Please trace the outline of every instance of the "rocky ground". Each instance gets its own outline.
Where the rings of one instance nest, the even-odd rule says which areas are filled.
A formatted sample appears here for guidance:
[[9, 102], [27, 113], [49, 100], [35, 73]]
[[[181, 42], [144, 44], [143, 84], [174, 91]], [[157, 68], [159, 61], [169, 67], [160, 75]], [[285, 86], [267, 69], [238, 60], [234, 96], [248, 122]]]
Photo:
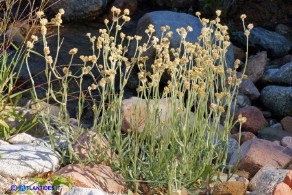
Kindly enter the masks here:
[[[239, 158], [239, 170], [230, 180], [226, 181], [227, 175], [221, 174], [222, 183], [213, 186], [213, 194], [224, 194], [228, 193], [233, 195], [248, 194], [263, 195], [261, 194], [287, 195], [292, 194], [292, 28], [291, 23], [292, 3], [284, 1], [270, 2], [259, 1], [256, 5], [249, 1], [235, 1], [234, 10], [243, 7], [251, 22], [255, 22], [255, 27], [251, 32], [249, 43], [250, 53], [245, 73], [250, 77], [241, 84], [234, 113], [236, 117], [240, 115], [247, 117], [247, 122], [243, 124], [242, 134], [239, 134], [238, 129], [234, 128], [229, 137], [228, 164], [233, 166]], [[31, 184], [28, 179], [35, 176], [45, 177], [46, 173], [73, 178], [75, 188], [69, 190], [63, 185], [60, 194], [91, 194], [124, 193], [127, 188], [123, 176], [116, 173], [108, 166], [102, 165], [92, 165], [84, 166], [77, 164], [60, 167], [58, 153], [52, 151], [47, 133], [42, 125], [37, 125], [28, 132], [15, 135], [10, 137], [5, 141], [0, 139], [0, 194], [11, 193], [11, 185]], [[160, 11], [166, 9], [170, 10], [175, 7], [185, 10], [191, 5], [201, 6], [192, 1], [185, 0], [180, 2], [159, 0], [148, 2], [141, 0], [117, 0], [112, 3], [122, 8], [128, 7], [133, 15], [131, 23], [124, 28], [128, 34], [141, 34], [150, 23], [156, 26], [169, 25], [173, 28], [190, 25], [195, 31], [188, 37], [188, 41], [195, 41], [201, 29], [200, 23], [196, 17], [182, 13], [177, 13], [170, 11]], [[61, 29], [64, 37], [63, 49], [67, 51], [76, 46], [85, 54], [89, 53], [90, 46], [85, 35], [88, 31], [95, 34], [101, 25], [99, 18], [104, 18], [109, 12], [105, 11], [112, 5], [103, 0], [91, 0], [84, 4], [74, 0], [60, 2], [48, 10], [48, 14], [53, 14], [61, 7], [65, 9], [65, 20], [70, 21]], [[245, 49], [246, 43], [242, 32], [238, 30], [231, 32], [232, 42], [227, 55], [227, 64], [232, 65], [235, 58], [245, 62]], [[51, 124], [55, 130], [54, 136], [60, 147], [66, 147], [64, 135], [57, 125], [58, 106], [44, 104], [44, 108], [51, 106]], [[87, 143], [90, 136], [102, 140], [101, 146], [107, 145], [107, 141], [91, 130], [81, 136], [72, 149], [81, 156], [86, 154], [86, 148], [83, 143]], [[123, 105], [132, 108], [136, 100], [130, 97], [134, 95], [137, 84], [137, 78], [133, 75], [127, 88]], [[32, 74], [36, 75], [43, 71], [44, 67], [39, 63], [40, 59], [31, 57]], [[28, 109], [19, 107], [18, 111], [26, 118], [31, 121], [36, 112], [33, 108]], [[224, 18], [237, 17], [238, 13], [229, 10]], [[70, 56], [63, 55], [60, 60], [60, 64], [64, 64], [69, 61]], [[124, 124], [130, 124], [130, 114], [124, 113], [125, 117]], [[21, 72], [22, 80], [28, 80], [26, 69]], [[18, 123], [12, 119], [7, 121], [9, 125], [17, 127]], [[74, 105], [67, 109], [72, 117], [75, 112]], [[72, 118], [72, 129], [76, 128], [76, 119]], [[37, 82], [41, 83], [45, 82], [42, 76], [39, 76]], [[237, 153], [239, 139], [241, 145], [239, 157]], [[271, 9], [275, 11], [269, 15], [265, 9]], [[162, 108], [167, 113], [167, 105]], [[279, 13], [276, 8], [283, 8]], [[38, 193], [49, 193], [45, 190]], [[177, 38], [174, 37], [174, 45]], [[259, 9], [262, 4], [263, 9]], [[85, 23], [80, 21], [89, 21]]]

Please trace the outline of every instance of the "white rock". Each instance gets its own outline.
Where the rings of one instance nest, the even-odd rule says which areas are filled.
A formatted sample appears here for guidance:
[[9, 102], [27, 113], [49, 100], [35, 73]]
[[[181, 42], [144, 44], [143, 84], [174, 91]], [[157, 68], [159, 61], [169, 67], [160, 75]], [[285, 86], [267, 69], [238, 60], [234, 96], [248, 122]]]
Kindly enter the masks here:
[[286, 136], [282, 138], [281, 143], [282, 146], [291, 148], [292, 150], [292, 137], [290, 136]]
[[105, 195], [107, 194], [102, 191], [98, 189], [92, 188], [84, 188], [74, 187], [69, 191], [64, 194], [65, 195]]
[[15, 178], [20, 177], [35, 176], [36, 174], [43, 173], [50, 171], [55, 171], [59, 166], [59, 160], [57, 156], [52, 151], [47, 148], [39, 146], [25, 145], [0, 145], [0, 153], [2, 156], [0, 159], [0, 175], [7, 177]]
[[0, 146], [3, 145], [11, 145], [9, 143], [5, 141], [0, 139]]
[[28, 134], [24, 133], [20, 133], [18, 134], [13, 136], [8, 139], [8, 142], [12, 144], [27, 144], [31, 143], [37, 139], [37, 138], [34, 137]]

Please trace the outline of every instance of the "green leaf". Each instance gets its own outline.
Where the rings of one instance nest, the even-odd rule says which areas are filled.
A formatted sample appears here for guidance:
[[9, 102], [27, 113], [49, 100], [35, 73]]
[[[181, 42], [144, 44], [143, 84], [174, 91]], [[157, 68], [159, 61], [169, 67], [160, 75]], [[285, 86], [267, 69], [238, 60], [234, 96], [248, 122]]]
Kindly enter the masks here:
[[63, 177], [56, 176], [53, 180], [53, 186], [60, 186], [60, 184], [62, 184], [67, 185], [68, 181], [67, 178]]
[[41, 185], [45, 185], [47, 183], [46, 179], [40, 178], [32, 178], [32, 181], [36, 182]]
[[212, 166], [210, 165], [206, 165], [204, 170], [202, 174], [201, 175], [202, 179], [205, 181], [210, 173], [212, 172]]
[[9, 127], [7, 123], [5, 121], [1, 120], [0, 121], [0, 126], [4, 126], [2, 127], [9, 129]]

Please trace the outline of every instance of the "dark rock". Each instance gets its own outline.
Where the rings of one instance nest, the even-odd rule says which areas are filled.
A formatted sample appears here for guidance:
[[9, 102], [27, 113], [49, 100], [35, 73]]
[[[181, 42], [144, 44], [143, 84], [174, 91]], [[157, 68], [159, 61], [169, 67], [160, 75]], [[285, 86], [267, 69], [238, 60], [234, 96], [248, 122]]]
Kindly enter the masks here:
[[286, 64], [292, 62], [292, 55], [287, 55], [281, 58], [276, 59], [270, 62], [270, 64], [275, 65], [281, 66]]
[[150, 4], [154, 7], [166, 8], [179, 9], [188, 9], [195, 6], [197, 2], [196, 0], [179, 0], [181, 1], [173, 0], [138, 0], [139, 4], [142, 5], [146, 4]]
[[285, 117], [281, 120], [281, 124], [282, 124], [284, 130], [288, 132], [292, 133], [292, 117], [288, 116], [286, 117]]
[[268, 127], [266, 128], [261, 129], [258, 133], [258, 138], [261, 138], [267, 140], [274, 141], [278, 140], [276, 141], [281, 141], [283, 137], [288, 136], [292, 136], [292, 133], [288, 133], [288, 132], [282, 130], [281, 128]]
[[[255, 100], [259, 98], [260, 97], [260, 93], [252, 81], [248, 78], [247, 79], [243, 79], [242, 82], [239, 87], [239, 93], [243, 94], [250, 98], [251, 100]], [[241, 77], [241, 73], [239, 71], [237, 74], [238, 79], [239, 78]]]
[[[260, 51], [264, 50], [267, 51], [269, 57], [276, 58], [282, 57], [288, 54], [292, 47], [292, 45], [287, 38], [275, 32], [270, 31], [263, 28], [257, 27], [253, 29], [252, 28], [249, 38], [249, 48], [253, 49], [254, 48]], [[236, 35], [236, 40], [241, 44], [246, 46], [246, 37], [243, 32], [237, 32]]]
[[285, 85], [292, 86], [292, 62], [289, 63], [282, 66], [278, 69], [270, 69], [266, 71], [262, 79], [262, 82], [268, 84]]
[[253, 56], [250, 56], [247, 63], [245, 74], [249, 76], [249, 79], [255, 83], [256, 82], [263, 76], [265, 68], [265, 66], [267, 62], [267, 52], [265, 51], [261, 52], [260, 52]]
[[290, 26], [282, 24], [278, 24], [275, 29], [276, 32], [284, 36], [288, 39], [289, 39], [292, 44], [292, 26]]
[[[136, 33], [137, 35], [141, 35], [143, 37], [140, 43], [145, 43], [148, 39], [148, 35], [147, 37], [145, 31], [150, 24], [154, 25], [155, 32], [152, 34], [157, 37], [161, 37], [162, 32], [161, 27], [166, 25], [170, 26], [170, 30], [174, 32], [170, 40], [170, 48], [178, 48], [180, 44], [181, 38], [175, 30], [182, 27], [187, 28], [187, 26], [191, 26], [193, 30], [192, 32], [189, 32], [186, 38], [186, 41], [193, 43], [197, 42], [197, 38], [201, 33], [202, 25], [200, 21], [197, 17], [187, 14], [168, 11], [155, 11], [146, 14], [139, 20]], [[142, 54], [145, 56], [148, 56], [149, 58], [146, 69], [151, 71], [151, 63], [153, 63], [156, 54], [155, 53], [155, 48], [151, 48]], [[128, 87], [132, 89], [136, 89], [139, 83], [137, 76], [138, 70], [134, 70], [130, 79], [129, 78]], [[228, 47], [228, 51], [226, 55], [226, 62], [229, 67], [233, 67], [234, 63], [234, 53], [232, 45]], [[170, 78], [166, 75], [161, 80], [166, 83]]]
[[288, 87], [278, 86], [273, 85], [271, 86], [267, 86], [262, 89], [260, 99], [264, 106], [275, 114], [282, 117], [292, 115], [292, 87]]
[[91, 21], [95, 19], [103, 13], [109, 1], [105, 0], [68, 0], [64, 1], [50, 0], [49, 2], [52, 6], [51, 5], [50, 9], [53, 15], [54, 14], [58, 13], [59, 9], [63, 8], [65, 10], [65, 14], [63, 15], [63, 19], [67, 21], [88, 20], [86, 21], [91, 20]]
[[[210, 1], [218, 6], [216, 8], [226, 9], [226, 19], [230, 20], [231, 19], [235, 20], [239, 25], [241, 24], [240, 17], [241, 14], [246, 14], [247, 16], [246, 22], [252, 23], [256, 26], [267, 26], [272, 28], [280, 23], [291, 23], [292, 13], [292, 5], [291, 1], [283, 0], [268, 1], [266, 0], [258, 0], [254, 1], [248, 0], [237, 0], [233, 1]], [[199, 0], [202, 6], [211, 2], [208, 1]], [[243, 26], [239, 26], [241, 30]], [[215, 7], [214, 5], [211, 6]]]

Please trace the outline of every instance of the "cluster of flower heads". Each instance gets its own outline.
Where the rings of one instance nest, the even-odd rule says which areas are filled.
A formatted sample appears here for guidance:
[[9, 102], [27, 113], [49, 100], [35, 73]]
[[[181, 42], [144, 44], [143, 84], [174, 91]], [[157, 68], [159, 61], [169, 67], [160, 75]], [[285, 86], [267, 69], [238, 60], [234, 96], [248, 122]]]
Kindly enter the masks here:
[[[89, 33], [87, 35], [92, 45], [94, 55], [88, 56], [81, 55], [79, 57], [84, 64], [82, 70], [82, 74], [89, 74], [94, 65], [98, 69], [102, 76], [98, 83], [94, 83], [87, 88], [91, 90], [97, 89], [98, 85], [102, 88], [105, 88], [107, 83], [113, 83], [118, 69], [125, 64], [126, 75], [135, 64], [140, 70], [138, 77], [140, 85], [136, 91], [141, 92], [152, 88], [159, 87], [161, 76], [166, 72], [170, 75], [170, 79], [164, 88], [164, 92], [167, 96], [171, 94], [182, 98], [186, 90], [204, 97], [209, 94], [210, 89], [217, 91], [214, 95], [218, 100], [210, 105], [211, 110], [217, 109], [221, 112], [225, 111], [224, 107], [218, 103], [224, 97], [230, 97], [229, 89], [238, 86], [245, 75], [241, 78], [237, 78], [236, 69], [240, 66], [240, 61], [236, 60], [234, 64], [235, 69], [227, 68], [225, 60], [227, 49], [230, 44], [230, 38], [228, 32], [228, 27], [221, 24], [220, 19], [221, 11], [217, 9], [216, 13], [217, 17], [213, 20], [200, 18], [201, 13], [197, 11], [196, 15], [200, 20], [202, 25], [201, 34], [198, 38], [198, 42], [194, 43], [186, 41], [187, 34], [193, 31], [192, 27], [183, 28], [176, 29], [176, 33], [181, 37], [181, 45], [177, 48], [171, 48], [171, 40], [173, 33], [168, 25], [160, 27], [162, 34], [160, 37], [155, 36], [156, 28], [151, 23], [145, 31], [149, 39], [145, 38], [143, 44], [138, 44], [142, 41], [142, 36], [127, 36], [121, 31], [126, 22], [130, 22], [129, 12], [128, 8], [122, 11], [114, 6], [111, 10], [113, 14], [113, 21], [111, 22], [107, 19], [103, 20], [107, 28], [99, 30], [99, 37], [93, 36]], [[55, 25], [59, 27], [62, 23], [61, 17], [64, 13], [64, 9], [60, 9], [58, 14], [49, 22], [43, 17], [44, 13], [41, 11], [37, 12], [37, 17], [40, 19], [41, 33], [44, 37], [47, 33], [47, 24]], [[154, 48], [156, 53], [154, 61], [151, 65], [151, 72], [146, 69], [148, 57], [142, 54], [151, 48]], [[136, 41], [136, 48], [134, 56], [130, 59], [125, 55], [128, 50], [131, 41]], [[44, 52], [46, 61], [49, 65], [53, 63], [53, 59], [50, 55], [50, 48], [45, 43]], [[229, 85], [228, 90], [224, 92], [219, 92], [219, 88], [218, 83], [222, 84], [221, 79]], [[34, 44], [37, 40], [37, 36], [33, 36], [31, 41], [27, 41], [27, 48], [32, 49]], [[245, 35], [249, 36], [251, 30], [254, 26], [250, 23], [246, 28], [244, 27]], [[62, 72], [66, 75], [72, 75], [68, 67], [64, 67]], [[73, 56], [77, 54], [78, 48], [73, 48], [68, 53]], [[243, 24], [247, 15], [242, 15], [241, 17]], [[100, 57], [104, 63], [97, 64]]]
[[[138, 77], [140, 81], [140, 85], [136, 91], [141, 92], [154, 87], [158, 87], [163, 73], [168, 72], [171, 78], [168, 82], [167, 86], [164, 87], [164, 93], [166, 94], [177, 95], [180, 99], [186, 91], [197, 94], [201, 97], [206, 97], [210, 95], [210, 90], [215, 90], [216, 102], [209, 105], [212, 110], [217, 109], [221, 112], [225, 112], [225, 107], [219, 104], [221, 99], [224, 97], [232, 98], [231, 91], [240, 85], [241, 80], [246, 78], [246, 75], [242, 74], [242, 78], [238, 78], [236, 69], [238, 69], [240, 64], [240, 60], [235, 60], [233, 69], [226, 67], [226, 55], [228, 46], [230, 46], [230, 38], [228, 32], [228, 27], [220, 24], [220, 20], [221, 10], [216, 10], [217, 18], [211, 21], [200, 17], [200, 12], [196, 13], [202, 24], [201, 34], [198, 38], [198, 42], [192, 43], [186, 41], [187, 34], [193, 31], [192, 27], [182, 28], [176, 29], [176, 33], [181, 37], [181, 43], [179, 48], [171, 48], [170, 43], [173, 33], [168, 25], [160, 27], [162, 34], [160, 39], [157, 37], [152, 35], [156, 30], [152, 24], [149, 25], [145, 32], [151, 39], [151, 47], [155, 48], [156, 56], [154, 61], [151, 65], [151, 71], [146, 70], [146, 63], [140, 63], [138, 66], [140, 70]], [[245, 35], [249, 37], [250, 31], [254, 25], [249, 24], [245, 30]], [[219, 92], [222, 86], [222, 82], [226, 83], [226, 90], [223, 92]], [[247, 17], [244, 15], [241, 17], [243, 21]]]

